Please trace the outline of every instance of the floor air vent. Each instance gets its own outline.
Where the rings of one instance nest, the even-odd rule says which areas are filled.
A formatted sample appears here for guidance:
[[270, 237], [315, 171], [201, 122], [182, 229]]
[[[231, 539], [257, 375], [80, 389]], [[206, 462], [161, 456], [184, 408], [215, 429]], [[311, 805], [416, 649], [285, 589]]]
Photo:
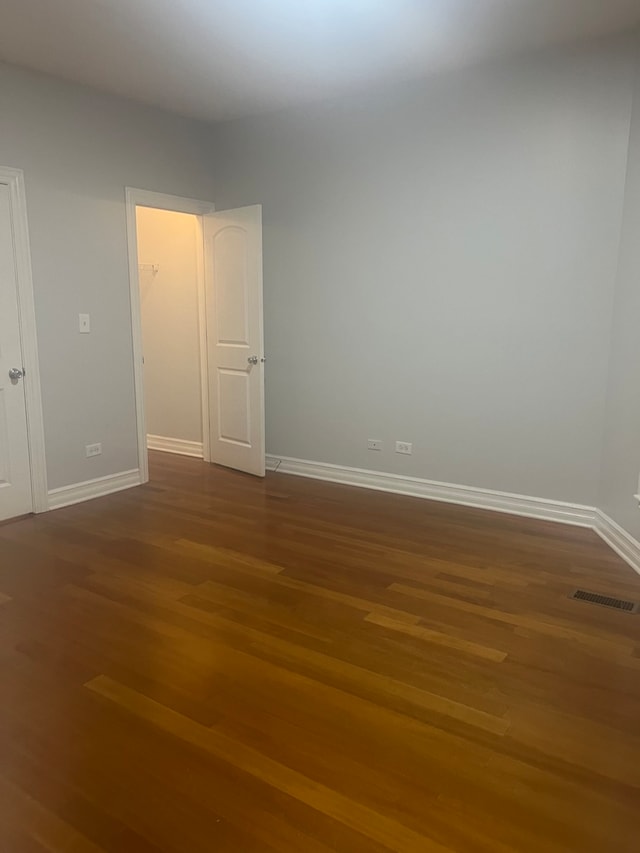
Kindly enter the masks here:
[[637, 613], [640, 608], [640, 604], [636, 602], [624, 600], [586, 591], [587, 590], [578, 589], [571, 594], [570, 598], [630, 613]]

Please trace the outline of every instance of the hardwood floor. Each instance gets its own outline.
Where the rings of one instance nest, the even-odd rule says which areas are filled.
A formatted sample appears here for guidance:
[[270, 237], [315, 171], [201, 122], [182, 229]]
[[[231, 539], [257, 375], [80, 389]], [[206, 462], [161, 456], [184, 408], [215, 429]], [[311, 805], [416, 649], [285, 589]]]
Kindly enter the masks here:
[[567, 599], [574, 587], [640, 600], [640, 579], [590, 531], [275, 474], [262, 481], [189, 459], [152, 453], [152, 482], [143, 487], [0, 527], [0, 853], [159, 853], [426, 851], [637, 852], [640, 823], [640, 617]]

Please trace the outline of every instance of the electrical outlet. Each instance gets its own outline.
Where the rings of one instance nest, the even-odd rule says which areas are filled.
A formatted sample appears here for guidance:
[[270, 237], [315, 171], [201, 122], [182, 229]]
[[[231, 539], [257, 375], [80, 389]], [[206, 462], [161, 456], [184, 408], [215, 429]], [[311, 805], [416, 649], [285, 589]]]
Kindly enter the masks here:
[[100, 442], [95, 444], [87, 445], [85, 449], [86, 449], [86, 456], [87, 458], [103, 454], [102, 453], [102, 446]]
[[412, 443], [399, 441], [396, 441], [395, 448], [395, 452], [400, 454], [411, 455], [412, 453]]
[[369, 439], [367, 443], [367, 450], [382, 451], [383, 447], [383, 443], [381, 440]]

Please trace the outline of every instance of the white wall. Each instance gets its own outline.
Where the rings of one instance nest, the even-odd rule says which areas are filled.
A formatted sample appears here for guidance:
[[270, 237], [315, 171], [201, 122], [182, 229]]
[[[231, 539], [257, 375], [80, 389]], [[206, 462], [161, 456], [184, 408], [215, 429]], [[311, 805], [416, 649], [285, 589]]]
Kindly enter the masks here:
[[[49, 488], [53, 488], [137, 467], [137, 461], [124, 192], [125, 185], [207, 199], [213, 197], [213, 169], [206, 149], [203, 125], [5, 65], [0, 65], [0, 164], [24, 169], [31, 239], [42, 384]], [[78, 335], [79, 312], [91, 313], [92, 334]], [[85, 444], [103, 442], [103, 456], [85, 459]]]
[[144, 361], [145, 411], [147, 434], [167, 438], [202, 442], [202, 418], [200, 366], [197, 263], [199, 230], [197, 216], [169, 211], [138, 207], [136, 216], [138, 254], [140, 265], [158, 265], [158, 272], [143, 271], [139, 272], [141, 301]]
[[626, 192], [614, 315], [611, 333], [611, 353], [601, 487], [598, 506], [635, 537], [640, 540], [640, 509], [634, 496], [638, 491], [638, 479], [640, 472], [640, 59], [636, 68], [635, 100], [630, 139]]
[[[633, 61], [627, 42], [615, 43], [567, 54], [551, 54], [372, 95], [230, 123], [212, 132], [217, 208], [260, 202], [264, 205], [265, 307], [267, 366], [267, 445], [269, 453], [393, 472], [592, 505], [596, 502], [603, 435], [611, 315], [622, 210], [632, 93]], [[412, 457], [393, 454], [394, 440], [414, 442]], [[367, 437], [385, 440], [384, 453], [366, 451]]]

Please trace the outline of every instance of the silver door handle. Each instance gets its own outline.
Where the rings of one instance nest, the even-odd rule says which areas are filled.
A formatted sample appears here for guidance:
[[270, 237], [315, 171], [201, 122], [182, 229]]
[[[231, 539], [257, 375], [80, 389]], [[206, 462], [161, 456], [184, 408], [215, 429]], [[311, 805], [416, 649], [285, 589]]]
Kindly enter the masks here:
[[249, 356], [247, 360], [248, 360], [248, 363], [252, 365], [256, 365], [259, 361], [258, 357], [254, 355], [255, 356]]
[[24, 377], [24, 370], [17, 368], [11, 368], [8, 375], [11, 381], [15, 383], [19, 380]]

